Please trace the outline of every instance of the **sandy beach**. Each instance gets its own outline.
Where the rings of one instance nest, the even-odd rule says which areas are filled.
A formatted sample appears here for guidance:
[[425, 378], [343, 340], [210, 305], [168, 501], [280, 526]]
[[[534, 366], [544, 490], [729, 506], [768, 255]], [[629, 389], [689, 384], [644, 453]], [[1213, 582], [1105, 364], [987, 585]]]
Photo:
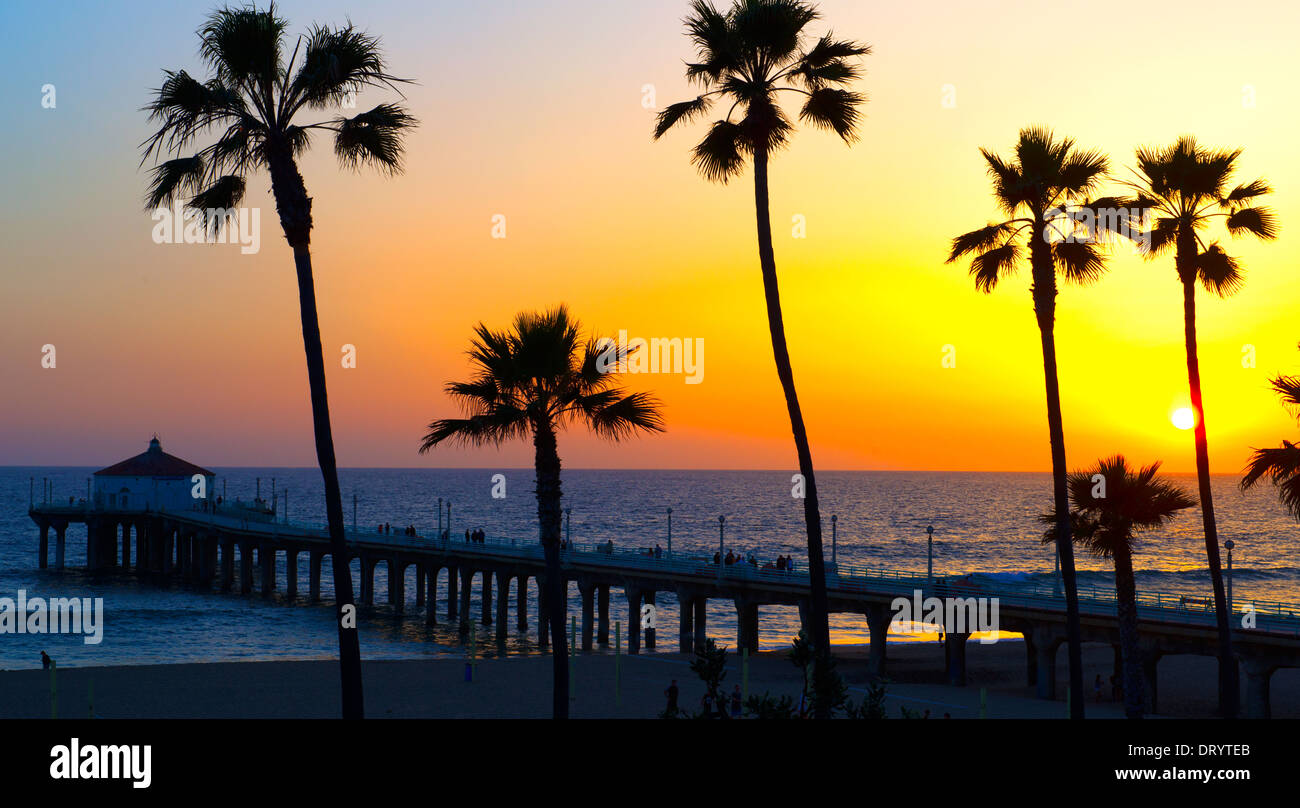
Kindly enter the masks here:
[[[95, 716], [107, 718], [331, 718], [339, 716], [338, 664], [328, 661], [221, 663], [71, 668], [58, 670], [59, 717], [87, 717], [92, 689]], [[367, 716], [395, 718], [547, 718], [550, 710], [550, 659], [539, 655], [479, 660], [473, 682], [466, 682], [463, 660], [366, 661], [363, 666]], [[1025, 683], [1023, 644], [1011, 642], [968, 648], [969, 685], [960, 689], [944, 683], [941, 647], [936, 643], [898, 643], [891, 645], [887, 708], [890, 718], [901, 717], [903, 708], [935, 718], [977, 718], [980, 714], [980, 690], [986, 688], [989, 718], [1064, 718], [1065, 651], [1058, 660], [1058, 701], [1040, 701]], [[614, 655], [578, 656], [572, 715], [577, 718], [655, 718], [665, 706], [664, 690], [672, 679], [678, 680], [681, 706], [697, 710], [704, 687], [689, 669], [689, 658], [675, 653], [620, 657], [620, 693], [616, 696]], [[1214, 710], [1215, 661], [1204, 657], [1167, 657], [1160, 665], [1160, 715], [1172, 717], [1211, 717]], [[50, 715], [49, 673], [40, 670], [0, 671], [0, 718], [44, 718]], [[750, 660], [749, 692], [798, 696], [801, 676], [779, 652], [765, 652]], [[1300, 671], [1282, 669], [1273, 676], [1273, 717], [1300, 718]], [[864, 696], [866, 647], [840, 647], [840, 667], [858, 700]], [[1085, 645], [1085, 681], [1091, 683], [1098, 672], [1108, 679], [1113, 661], [1108, 646]], [[1108, 689], [1099, 704], [1089, 692], [1089, 717], [1121, 718], [1121, 706], [1110, 702]], [[725, 690], [741, 681], [740, 660], [732, 656]]]

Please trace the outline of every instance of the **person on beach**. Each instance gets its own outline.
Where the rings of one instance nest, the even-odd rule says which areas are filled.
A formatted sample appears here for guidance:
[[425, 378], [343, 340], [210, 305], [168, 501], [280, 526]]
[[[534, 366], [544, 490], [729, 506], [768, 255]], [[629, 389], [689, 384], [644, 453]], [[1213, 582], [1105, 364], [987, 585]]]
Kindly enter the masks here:
[[41, 652], [41, 657], [43, 668], [48, 671], [53, 663], [52, 658], [43, 650]]
[[730, 701], [731, 713], [731, 718], [740, 718], [742, 710], [742, 694], [739, 684], [734, 686]]
[[666, 713], [671, 716], [675, 716], [678, 711], [678, 700], [679, 690], [676, 679], [672, 679], [668, 688], [664, 691], [667, 701]]
[[713, 703], [713, 698], [711, 693], [706, 691], [701, 700], [701, 705], [704, 718], [714, 718]]

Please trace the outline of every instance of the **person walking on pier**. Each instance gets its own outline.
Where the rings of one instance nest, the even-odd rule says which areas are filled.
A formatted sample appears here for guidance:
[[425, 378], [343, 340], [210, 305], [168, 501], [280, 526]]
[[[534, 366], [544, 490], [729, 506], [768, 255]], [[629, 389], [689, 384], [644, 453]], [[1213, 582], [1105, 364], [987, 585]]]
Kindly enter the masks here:
[[43, 650], [41, 652], [41, 658], [44, 671], [45, 670], [49, 670], [53, 662], [52, 658]]

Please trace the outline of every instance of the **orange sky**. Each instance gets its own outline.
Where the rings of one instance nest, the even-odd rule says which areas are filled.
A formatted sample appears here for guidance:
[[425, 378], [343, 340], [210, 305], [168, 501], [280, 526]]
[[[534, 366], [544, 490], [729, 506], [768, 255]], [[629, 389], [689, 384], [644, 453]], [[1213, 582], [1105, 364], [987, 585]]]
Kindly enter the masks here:
[[[1299, 172], [1291, 151], [1300, 102], [1292, 35], [1300, 16], [1289, 3], [1237, 3], [1238, 16], [1224, 17], [1221, 3], [1092, 3], [1086, 20], [1031, 2], [889, 6], [823, 1], [824, 28], [874, 45], [861, 87], [870, 97], [860, 141], [850, 149], [828, 134], [803, 130], [772, 166], [772, 214], [787, 333], [817, 466], [824, 468], [1041, 470], [1049, 467], [1039, 343], [1024, 276], [982, 296], [959, 267], [943, 265], [949, 239], [996, 216], [977, 147], [1007, 151], [1020, 127], [1043, 122], [1128, 166], [1134, 147], [1193, 133], [1206, 145], [1244, 147], [1241, 178], [1268, 177], [1283, 236], [1271, 244], [1226, 240], [1248, 269], [1246, 290], [1226, 302], [1200, 297], [1201, 352], [1213, 470], [1239, 471], [1251, 448], [1295, 436], [1294, 423], [1266, 389], [1270, 373], [1300, 371], [1295, 314]], [[343, 466], [529, 466], [531, 446], [415, 454], [424, 423], [453, 413], [441, 385], [465, 373], [463, 350], [474, 322], [504, 325], [515, 311], [565, 301], [587, 325], [632, 336], [702, 338], [706, 346], [703, 384], [666, 374], [629, 379], [664, 399], [669, 433], [611, 448], [576, 432], [561, 439], [568, 467], [792, 468], [796, 462], [768, 339], [756, 251], [750, 174], [726, 187], [703, 182], [687, 161], [699, 127], [652, 142], [642, 87], [653, 84], [657, 106], [691, 97], [680, 70], [690, 51], [679, 25], [686, 5], [676, 0], [626, 6], [567, 2], [444, 11], [414, 4], [281, 3], [293, 26], [350, 18], [384, 38], [394, 72], [417, 79], [407, 103], [423, 124], [410, 140], [407, 173], [395, 179], [340, 171], [324, 139], [301, 167], [315, 201], [314, 262], [339, 460]], [[3, 171], [4, 292], [0, 297], [0, 464], [105, 464], [138, 451], [156, 430], [169, 450], [205, 465], [311, 465], [314, 459], [292, 258], [279, 232], [265, 175], [251, 181], [246, 203], [262, 207], [262, 251], [245, 257], [233, 246], [155, 245], [139, 200], [146, 183], [135, 146], [149, 131], [141, 107], [164, 67], [195, 69], [195, 34], [206, 3], [154, 12], [83, 7], [24, 22], [25, 44], [42, 55], [0, 71], [19, 102], [0, 113], [17, 142]], [[1192, 469], [1191, 435], [1170, 425], [1170, 411], [1187, 403], [1180, 297], [1171, 259], [1147, 263], [1124, 249], [1100, 286], [1062, 291], [1057, 332], [1068, 453], [1072, 467], [1116, 451], [1178, 471]], [[126, 44], [107, 33], [139, 25], [150, 33]], [[339, 367], [339, 345], [357, 346], [357, 369]], [[40, 107], [40, 86], [57, 84], [57, 109]], [[57, 346], [57, 369], [40, 368], [44, 344]], [[1187, 54], [1204, 54], [1204, 68], [1180, 76]], [[492, 215], [506, 215], [507, 238], [491, 239]], [[791, 237], [793, 215], [806, 217], [807, 238]], [[956, 347], [957, 367], [941, 367], [943, 346]], [[1255, 346], [1256, 367], [1241, 367], [1244, 344]], [[945, 84], [955, 87], [956, 107], [942, 106]], [[360, 98], [363, 109], [387, 98], [377, 93]]]

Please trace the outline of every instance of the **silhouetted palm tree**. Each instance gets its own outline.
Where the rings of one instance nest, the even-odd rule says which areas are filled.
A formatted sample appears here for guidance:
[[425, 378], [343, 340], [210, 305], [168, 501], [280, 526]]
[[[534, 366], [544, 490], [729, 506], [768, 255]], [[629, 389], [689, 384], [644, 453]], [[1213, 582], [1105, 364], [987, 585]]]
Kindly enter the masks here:
[[1231, 645], [1228, 608], [1225, 597], [1210, 480], [1207, 436], [1197, 349], [1195, 291], [1198, 279], [1206, 290], [1223, 297], [1238, 291], [1244, 281], [1239, 264], [1215, 242], [1207, 246], [1198, 233], [1221, 216], [1230, 235], [1251, 234], [1269, 241], [1277, 236], [1275, 216], [1266, 208], [1253, 205], [1254, 200], [1272, 190], [1261, 178], [1227, 189], [1241, 151], [1211, 150], [1200, 147], [1191, 136], [1183, 136], [1165, 149], [1142, 148], [1137, 151], [1138, 181], [1125, 183], [1138, 194], [1134, 204], [1156, 220], [1144, 238], [1149, 238], [1148, 258], [1164, 254], [1173, 247], [1177, 274], [1183, 288], [1185, 345], [1191, 403], [1194, 416], [1194, 437], [1199, 493], [1209, 569], [1213, 587], [1220, 644], [1220, 700], [1226, 717], [1236, 716], [1238, 697], [1237, 672]]
[[771, 233], [768, 188], [769, 157], [787, 145], [794, 128], [779, 103], [781, 92], [803, 97], [798, 120], [833, 132], [847, 142], [854, 142], [864, 96], [844, 88], [859, 76], [856, 59], [870, 53], [870, 47], [827, 34], [809, 43], [804, 29], [820, 15], [812, 5], [798, 0], [736, 0], [725, 13], [704, 0], [695, 0], [684, 23], [700, 62], [687, 64], [687, 78], [700, 84], [702, 92], [696, 99], [670, 105], [658, 114], [653, 136], [657, 140], [678, 124], [697, 119], [719, 103], [727, 114], [713, 123], [693, 152], [692, 162], [706, 179], [725, 183], [742, 172], [747, 160], [753, 163], [759, 254], [773, 352], [792, 427], [804, 489], [804, 506], [810, 574], [809, 635], [821, 653], [829, 653], [828, 607], [817, 488], [809, 444], [795, 385], [785, 334]]
[[630, 351], [608, 341], [581, 340], [580, 326], [563, 305], [546, 312], [518, 313], [510, 331], [495, 331], [478, 323], [469, 354], [474, 374], [469, 381], [449, 383], [445, 390], [461, 404], [467, 418], [433, 420], [419, 448], [422, 454], [447, 441], [478, 446], [531, 437], [535, 451], [537, 509], [545, 561], [544, 598], [553, 646], [553, 717], [568, 718], [568, 652], [565, 623], [566, 595], [560, 564], [561, 514], [561, 467], [556, 433], [570, 424], [584, 425], [600, 437], [616, 442], [637, 432], [662, 432], [663, 426], [658, 400], [646, 393], [625, 393], [614, 372]]
[[1021, 130], [1014, 160], [1007, 161], [986, 149], [981, 149], [993, 184], [995, 201], [1009, 218], [954, 238], [947, 263], [974, 253], [970, 271], [979, 290], [990, 293], [1001, 280], [1021, 268], [1026, 245], [1031, 273], [1031, 293], [1041, 338], [1052, 462], [1055, 513], [1060, 514], [1057, 547], [1066, 601], [1072, 717], [1083, 718], [1084, 707], [1080, 632], [1075, 569], [1068, 518], [1067, 470], [1054, 338], [1054, 318], [1058, 271], [1069, 282], [1086, 285], [1099, 279], [1105, 271], [1104, 259], [1097, 242], [1109, 225], [1105, 217], [1084, 217], [1080, 212], [1119, 208], [1119, 201], [1111, 198], [1087, 200], [1105, 175], [1108, 160], [1098, 151], [1077, 149], [1072, 138], [1056, 140], [1049, 128], [1033, 127]]
[[[365, 87], [394, 87], [400, 80], [388, 74], [377, 39], [347, 25], [336, 28], [316, 26], [299, 39], [286, 66], [283, 47], [287, 22], [276, 14], [274, 4], [265, 11], [250, 7], [214, 11], [198, 32], [201, 56], [212, 76], [203, 82], [182, 71], [169, 72], [147, 109], [161, 128], [142, 144], [144, 159], [175, 156], [155, 166], [146, 200], [149, 209], [179, 201], [204, 214], [202, 220], [214, 233], [227, 223], [207, 211], [234, 209], [243, 199], [247, 174], [266, 168], [284, 234], [294, 254], [318, 462], [323, 475], [333, 571], [340, 650], [343, 717], [363, 717], [360, 656], [341, 501], [328, 406], [325, 373], [310, 254], [311, 204], [296, 161], [309, 148], [312, 131], [333, 131], [335, 153], [344, 166], [372, 165], [391, 174], [401, 170], [401, 135], [416, 122], [398, 105], [382, 104], [351, 118], [339, 116], [311, 124], [293, 123], [303, 111], [335, 108]], [[184, 157], [198, 139], [213, 131], [220, 132], [216, 141]]]
[[[1098, 461], [1097, 466], [1069, 474], [1068, 484], [1073, 510], [1070, 514], [1073, 540], [1095, 557], [1112, 560], [1114, 565], [1119, 633], [1122, 657], [1125, 711], [1128, 718], [1142, 718], [1144, 705], [1142, 663], [1138, 641], [1137, 601], [1132, 557], [1136, 532], [1159, 528], [1169, 522], [1179, 510], [1194, 506], [1196, 501], [1171, 482], [1155, 477], [1161, 464], [1156, 462], [1137, 470], [1129, 469], [1122, 454]], [[1055, 542], [1057, 520], [1054, 513], [1048, 513], [1041, 520], [1053, 525], [1044, 534], [1044, 542]]]
[[[1300, 521], [1300, 445], [1283, 439], [1281, 448], [1255, 449], [1240, 485], [1243, 490], [1249, 489], [1267, 476], [1276, 488], [1280, 502], [1296, 519]], [[1280, 374], [1270, 380], [1270, 384], [1277, 393], [1285, 406], [1295, 414], [1300, 415], [1300, 377]]]

